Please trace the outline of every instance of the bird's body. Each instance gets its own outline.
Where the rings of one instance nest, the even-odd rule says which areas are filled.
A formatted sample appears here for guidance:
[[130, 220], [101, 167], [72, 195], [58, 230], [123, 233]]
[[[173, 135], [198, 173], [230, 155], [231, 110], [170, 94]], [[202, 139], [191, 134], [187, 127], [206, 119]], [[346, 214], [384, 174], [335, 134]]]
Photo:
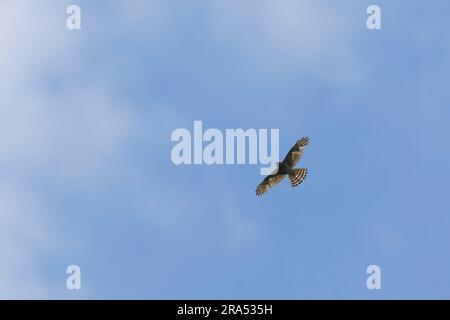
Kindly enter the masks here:
[[280, 174], [285, 175], [294, 173], [293, 172], [293, 168], [289, 166], [290, 165], [284, 162], [280, 162], [279, 164], [278, 162], [278, 168], [277, 173]]
[[256, 191], [256, 195], [259, 196], [267, 192], [269, 188], [279, 183], [283, 180], [286, 175], [288, 175], [291, 183], [292, 187], [298, 186], [306, 177], [308, 172], [306, 168], [295, 168], [303, 153], [303, 147], [309, 144], [309, 137], [303, 137], [302, 139], [298, 140], [294, 146], [290, 150], [282, 162], [279, 162], [277, 170], [273, 173], [265, 178], [257, 187]]

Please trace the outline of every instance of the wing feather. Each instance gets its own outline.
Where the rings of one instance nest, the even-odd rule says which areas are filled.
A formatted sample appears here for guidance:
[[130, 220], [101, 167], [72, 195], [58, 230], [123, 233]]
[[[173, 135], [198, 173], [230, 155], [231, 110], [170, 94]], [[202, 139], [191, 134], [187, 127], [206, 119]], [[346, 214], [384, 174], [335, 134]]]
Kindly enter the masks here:
[[279, 174], [273, 174], [275, 175], [270, 175], [265, 178], [257, 187], [256, 190], [256, 196], [260, 196], [265, 193], [272, 187], [278, 184], [284, 179], [285, 175]]
[[283, 162], [287, 164], [292, 167], [295, 167], [298, 163], [303, 154], [303, 147], [309, 144], [309, 137], [304, 137], [300, 139], [296, 142], [296, 143], [290, 150], [284, 159]]

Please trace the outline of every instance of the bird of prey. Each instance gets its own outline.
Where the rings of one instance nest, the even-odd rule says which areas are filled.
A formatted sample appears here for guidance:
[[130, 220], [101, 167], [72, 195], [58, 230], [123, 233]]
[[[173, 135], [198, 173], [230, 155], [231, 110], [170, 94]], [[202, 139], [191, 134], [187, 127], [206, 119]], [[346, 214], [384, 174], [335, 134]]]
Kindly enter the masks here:
[[278, 167], [273, 173], [269, 175], [257, 186], [256, 191], [256, 195], [260, 196], [267, 192], [270, 188], [276, 185], [282, 181], [287, 174], [288, 176], [292, 187], [296, 187], [306, 178], [307, 174], [307, 168], [293, 168], [296, 166], [303, 154], [303, 149], [309, 142], [309, 137], [304, 137], [299, 140], [296, 143], [289, 151], [283, 161], [277, 163]]

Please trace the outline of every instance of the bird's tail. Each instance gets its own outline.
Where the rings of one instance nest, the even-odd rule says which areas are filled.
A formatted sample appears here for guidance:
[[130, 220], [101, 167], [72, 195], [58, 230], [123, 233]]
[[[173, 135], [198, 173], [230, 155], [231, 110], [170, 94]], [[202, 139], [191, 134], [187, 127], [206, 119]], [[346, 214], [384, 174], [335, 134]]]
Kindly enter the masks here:
[[289, 174], [289, 179], [293, 188], [299, 185], [306, 177], [308, 172], [307, 168], [300, 168], [298, 169], [293, 169], [294, 172], [291, 174]]

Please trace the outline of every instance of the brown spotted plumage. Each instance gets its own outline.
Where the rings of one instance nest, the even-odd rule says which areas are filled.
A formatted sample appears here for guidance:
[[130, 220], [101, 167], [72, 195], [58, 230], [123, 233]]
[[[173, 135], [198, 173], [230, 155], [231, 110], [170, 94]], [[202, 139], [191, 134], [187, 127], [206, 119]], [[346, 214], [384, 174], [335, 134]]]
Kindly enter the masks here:
[[260, 185], [259, 184], [256, 190], [256, 195], [260, 196], [261, 195], [267, 192], [269, 188], [274, 186], [281, 182], [284, 179], [285, 175], [275, 174], [274, 174], [266, 177]]
[[296, 143], [290, 150], [282, 162], [278, 163], [278, 168], [276, 172], [266, 177], [257, 187], [256, 191], [256, 195], [259, 196], [264, 194], [272, 187], [278, 184], [283, 180], [286, 175], [288, 175], [292, 187], [298, 186], [306, 177], [308, 172], [307, 168], [294, 168], [298, 163], [303, 154], [303, 149], [309, 142], [309, 137], [304, 137], [299, 140]]

